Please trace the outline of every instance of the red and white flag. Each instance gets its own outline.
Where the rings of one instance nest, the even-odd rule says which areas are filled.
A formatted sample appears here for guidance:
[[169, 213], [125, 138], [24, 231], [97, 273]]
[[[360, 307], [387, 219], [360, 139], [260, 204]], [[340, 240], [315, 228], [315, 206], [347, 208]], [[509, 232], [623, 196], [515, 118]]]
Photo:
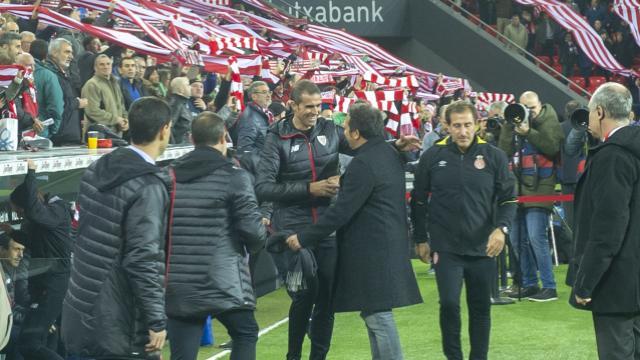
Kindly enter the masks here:
[[230, 56], [228, 62], [232, 72], [231, 79], [231, 83], [229, 93], [229, 95], [234, 97], [238, 99], [240, 106], [240, 111], [244, 111], [245, 107], [244, 100], [244, 90], [240, 75], [240, 72], [237, 58], [233, 56]]

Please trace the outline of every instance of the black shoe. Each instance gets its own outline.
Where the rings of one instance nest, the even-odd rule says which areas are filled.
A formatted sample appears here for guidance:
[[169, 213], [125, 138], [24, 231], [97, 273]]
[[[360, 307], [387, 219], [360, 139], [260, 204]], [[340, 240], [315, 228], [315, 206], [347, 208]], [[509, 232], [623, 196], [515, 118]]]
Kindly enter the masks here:
[[516, 287], [515, 287], [506, 295], [510, 298], [527, 298], [538, 293], [540, 291], [539, 287], [535, 286], [531, 286], [533, 287], [526, 287], [521, 289], [521, 291]]
[[229, 350], [233, 349], [232, 348], [232, 341], [228, 341], [228, 342], [221, 344], [219, 346], [220, 349]]
[[529, 297], [530, 302], [531, 301], [540, 302], [545, 302], [558, 300], [558, 297], [556, 289], [546, 288], [541, 289], [538, 293], [534, 295]]
[[510, 298], [500, 297], [496, 298], [491, 298], [491, 305], [505, 305], [514, 304], [515, 302], [515, 300]]

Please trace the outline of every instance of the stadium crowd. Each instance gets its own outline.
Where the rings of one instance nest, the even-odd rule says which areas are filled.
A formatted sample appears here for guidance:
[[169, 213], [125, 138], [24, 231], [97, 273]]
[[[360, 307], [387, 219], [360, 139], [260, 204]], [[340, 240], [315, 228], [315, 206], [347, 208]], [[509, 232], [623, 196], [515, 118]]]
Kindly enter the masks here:
[[[25, 181], [11, 193], [11, 205], [23, 220], [19, 231], [3, 224], [0, 245], [3, 273], [14, 319], [10, 338], [1, 355], [6, 359], [118, 359], [157, 358], [168, 338], [173, 359], [195, 359], [207, 315], [217, 318], [230, 332], [232, 359], [254, 359], [258, 333], [252, 277], [256, 256], [272, 256], [291, 300], [287, 359], [301, 359], [304, 336], [311, 338], [311, 359], [325, 359], [329, 353], [335, 312], [359, 311], [368, 330], [373, 359], [403, 359], [391, 309], [422, 302], [410, 262], [413, 236], [417, 257], [434, 266], [440, 298], [443, 350], [448, 359], [463, 359], [460, 341], [460, 294], [463, 278], [467, 285], [472, 359], [486, 359], [489, 346], [491, 290], [497, 272], [494, 259], [507, 246], [514, 283], [502, 295], [542, 302], [558, 300], [550, 250], [549, 217], [560, 212], [552, 200], [516, 204], [516, 196], [555, 196], [557, 183], [565, 194], [573, 194], [586, 162], [586, 145], [597, 141], [570, 123], [571, 114], [581, 106], [574, 100], [556, 111], [543, 96], [527, 90], [517, 100], [529, 115], [523, 124], [506, 113], [506, 101], [479, 108], [476, 98], [462, 88], [433, 102], [414, 97], [419, 123], [410, 131], [394, 136], [383, 130], [391, 115], [359, 99], [346, 113], [339, 112], [333, 98], [322, 97], [327, 92], [349, 98], [356, 91], [377, 90], [376, 83], [337, 77], [334, 85], [317, 85], [280, 64], [273, 79], [242, 76], [243, 97], [232, 91], [232, 68], [225, 74], [207, 73], [197, 66], [156, 62], [154, 58], [78, 32], [39, 24], [37, 10], [28, 21], [3, 14], [0, 32], [0, 65], [24, 66], [2, 93], [2, 109], [18, 118], [20, 132], [30, 130], [60, 146], [83, 146], [88, 129], [129, 142], [91, 165], [82, 178], [78, 198], [79, 223], [64, 199], [38, 191], [35, 175], [38, 166], [30, 160]], [[511, 9], [511, 1], [480, 2], [480, 14], [522, 47], [560, 62], [566, 75], [572, 75], [575, 64], [587, 78], [592, 70], [570, 39], [545, 17], [535, 18], [525, 10]], [[608, 16], [608, 10], [596, 1], [576, 5], [603, 34], [622, 63], [633, 61], [628, 29]], [[110, 27], [112, 11], [80, 13], [68, 5], [58, 10], [84, 22]], [[170, 144], [194, 144], [193, 151], [162, 169], [155, 161]], [[573, 204], [563, 202], [565, 231], [571, 232], [574, 221]], [[56, 259], [37, 276], [26, 275], [38, 259]], [[416, 173], [410, 204], [406, 202], [405, 172]], [[570, 241], [557, 247], [567, 261], [571, 260]], [[576, 295], [591, 300], [593, 288], [582, 288]], [[469, 220], [459, 220], [452, 209], [463, 209]], [[455, 191], [470, 186], [465, 201]], [[453, 165], [461, 157], [462, 177]], [[607, 112], [606, 101], [594, 104]]]

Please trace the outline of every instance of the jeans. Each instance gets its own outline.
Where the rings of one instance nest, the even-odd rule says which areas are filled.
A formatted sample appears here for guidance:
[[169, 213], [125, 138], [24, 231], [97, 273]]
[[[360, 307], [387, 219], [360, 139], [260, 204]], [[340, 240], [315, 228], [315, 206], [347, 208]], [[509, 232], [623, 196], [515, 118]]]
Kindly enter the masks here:
[[[289, 312], [289, 331], [287, 360], [300, 360], [303, 342], [308, 328], [311, 341], [310, 360], [325, 360], [330, 347], [334, 320], [334, 315], [331, 302], [337, 255], [337, 249], [334, 247], [320, 248], [313, 250], [318, 267], [316, 280], [307, 284], [308, 288], [294, 293], [289, 292], [292, 302]], [[311, 318], [311, 326], [309, 327], [309, 318]]]
[[362, 311], [361, 316], [365, 322], [367, 329], [371, 348], [372, 360], [403, 360], [403, 355], [399, 337], [391, 309], [384, 311], [367, 313]]
[[[231, 310], [215, 316], [226, 328], [232, 340], [231, 360], [256, 360], [256, 345], [258, 337], [258, 325], [255, 319], [253, 310]], [[168, 334], [172, 360], [196, 360], [206, 318], [194, 319], [181, 319], [169, 318], [168, 323]]]
[[522, 287], [529, 287], [538, 286], [538, 277], [537, 272], [539, 271], [543, 288], [556, 289], [556, 284], [552, 269], [552, 263], [548, 237], [549, 215], [549, 210], [538, 208], [522, 208], [519, 209], [511, 229], [510, 239], [513, 248], [519, 256], [520, 267], [522, 274]]
[[470, 360], [486, 360], [488, 352], [491, 322], [491, 287], [495, 274], [496, 264], [493, 258], [466, 256], [450, 253], [438, 253], [438, 261], [435, 265], [436, 279], [440, 303], [440, 325], [442, 336], [443, 351], [448, 360], [462, 360], [463, 356], [460, 337], [461, 333], [460, 300], [463, 279], [466, 287], [467, 303], [469, 311], [469, 334], [471, 346]]

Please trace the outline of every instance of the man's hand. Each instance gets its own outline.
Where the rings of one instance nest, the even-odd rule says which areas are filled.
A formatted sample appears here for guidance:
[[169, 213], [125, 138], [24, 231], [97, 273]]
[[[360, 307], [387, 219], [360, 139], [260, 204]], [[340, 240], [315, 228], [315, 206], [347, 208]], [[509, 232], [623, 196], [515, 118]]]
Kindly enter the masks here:
[[34, 118], [32, 127], [35, 132], [39, 134], [40, 133], [44, 130], [44, 126], [41, 121], [37, 120], [39, 119], [35, 119]]
[[29, 170], [37, 170], [37, 166], [35, 162], [33, 160], [29, 159], [27, 161], [27, 165]]
[[310, 183], [309, 191], [312, 196], [319, 197], [332, 197], [336, 195], [339, 189], [340, 185], [336, 182], [330, 179], [328, 179]]
[[421, 140], [415, 136], [404, 136], [404, 135], [399, 138], [401, 139], [396, 140], [395, 145], [398, 150], [403, 152], [417, 150], [421, 148], [422, 144]]
[[268, 226], [272, 223], [271, 222], [269, 218], [262, 218], [261, 221], [262, 224], [266, 226]]
[[127, 131], [129, 128], [129, 124], [127, 119], [125, 118], [120, 117], [119, 119], [118, 117], [118, 121], [117, 123], [121, 131]]
[[79, 105], [78, 106], [79, 109], [83, 109], [87, 107], [85, 106], [88, 106], [88, 99], [84, 98], [78, 98]]
[[149, 330], [149, 343], [145, 345], [145, 352], [153, 352], [160, 351], [163, 349], [167, 333], [165, 329], [159, 332], [154, 332], [153, 330]]
[[194, 100], [194, 105], [198, 108], [204, 111], [207, 109], [206, 104], [202, 98], [198, 98]]
[[415, 245], [415, 250], [418, 256], [422, 262], [427, 264], [430, 263], [430, 249], [429, 245], [425, 242], [426, 243], [420, 243]]
[[518, 125], [515, 125], [514, 130], [517, 134], [524, 136], [528, 135], [529, 131], [530, 131], [530, 127], [527, 120], [527, 122], [523, 122]]
[[590, 298], [585, 298], [585, 299], [578, 297], [580, 296], [575, 295], [575, 297], [576, 303], [582, 306], [586, 306], [593, 300]]
[[286, 242], [290, 249], [297, 252], [298, 251], [302, 248], [300, 244], [298, 239], [297, 234], [293, 234], [287, 238]]
[[486, 249], [487, 256], [491, 257], [495, 257], [500, 254], [504, 247], [505, 243], [505, 234], [500, 229], [496, 229], [490, 234]]

